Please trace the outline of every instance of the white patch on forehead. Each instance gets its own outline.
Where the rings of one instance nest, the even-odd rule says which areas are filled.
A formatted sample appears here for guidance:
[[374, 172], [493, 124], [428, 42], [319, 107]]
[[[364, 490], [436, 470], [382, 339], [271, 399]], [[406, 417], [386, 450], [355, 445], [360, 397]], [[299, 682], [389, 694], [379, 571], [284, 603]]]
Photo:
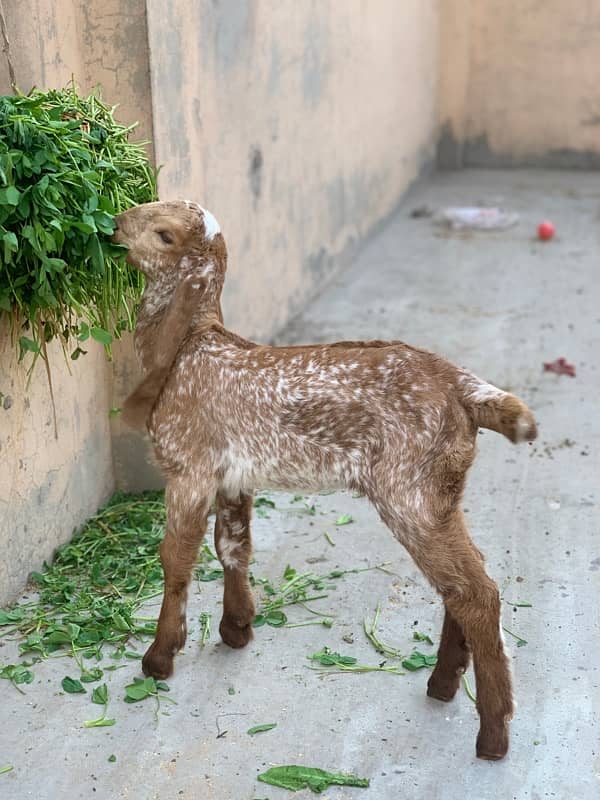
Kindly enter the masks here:
[[207, 239], [212, 240], [216, 234], [220, 233], [221, 231], [219, 224], [213, 214], [200, 206], [198, 206], [203, 214], [205, 231], [205, 235]]
[[189, 200], [184, 200], [185, 203], [188, 208], [197, 210], [203, 214], [203, 218], [205, 230], [205, 237], [210, 241], [217, 234], [221, 232], [220, 225], [212, 213], [201, 206], [199, 204]]

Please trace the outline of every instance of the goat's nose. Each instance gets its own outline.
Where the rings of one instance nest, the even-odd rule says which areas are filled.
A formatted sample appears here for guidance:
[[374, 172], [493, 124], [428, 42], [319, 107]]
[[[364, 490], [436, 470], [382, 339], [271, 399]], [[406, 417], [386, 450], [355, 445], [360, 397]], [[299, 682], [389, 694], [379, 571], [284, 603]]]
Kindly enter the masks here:
[[113, 242], [117, 242], [118, 244], [118, 233], [119, 233], [121, 229], [120, 222], [120, 217], [116, 216], [113, 221], [115, 226], [111, 238]]

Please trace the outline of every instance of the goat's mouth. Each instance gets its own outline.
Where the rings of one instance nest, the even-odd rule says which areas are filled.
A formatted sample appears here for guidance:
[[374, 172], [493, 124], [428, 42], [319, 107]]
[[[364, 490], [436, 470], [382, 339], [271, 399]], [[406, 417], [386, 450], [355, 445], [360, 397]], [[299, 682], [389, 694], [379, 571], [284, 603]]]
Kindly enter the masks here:
[[118, 218], [115, 219], [116, 227], [111, 237], [111, 243], [117, 244], [125, 246], [126, 244], [125, 239], [124, 232], [121, 226], [119, 226]]

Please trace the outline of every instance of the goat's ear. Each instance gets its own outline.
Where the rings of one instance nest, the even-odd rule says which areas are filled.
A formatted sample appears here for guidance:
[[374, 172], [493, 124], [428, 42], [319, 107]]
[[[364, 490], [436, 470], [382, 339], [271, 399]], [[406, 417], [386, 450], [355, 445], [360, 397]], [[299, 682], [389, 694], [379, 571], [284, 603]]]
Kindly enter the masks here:
[[185, 276], [179, 281], [171, 298], [167, 310], [157, 333], [153, 367], [165, 368], [170, 366], [174, 359], [183, 339], [189, 330], [194, 313], [198, 308], [203, 297], [208, 287], [208, 281], [203, 277], [193, 273]]
[[184, 276], [177, 285], [156, 335], [156, 343], [148, 373], [132, 394], [126, 400], [123, 408], [122, 417], [126, 424], [135, 429], [144, 429], [151, 412], [168, 376], [179, 349], [190, 327], [192, 319], [208, 286], [208, 279], [193, 272]]

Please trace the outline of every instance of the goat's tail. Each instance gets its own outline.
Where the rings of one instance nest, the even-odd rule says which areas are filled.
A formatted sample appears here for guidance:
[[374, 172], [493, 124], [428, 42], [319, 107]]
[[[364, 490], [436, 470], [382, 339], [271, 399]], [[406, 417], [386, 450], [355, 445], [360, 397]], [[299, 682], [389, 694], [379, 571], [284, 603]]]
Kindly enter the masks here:
[[526, 404], [517, 397], [490, 384], [465, 371], [461, 371], [458, 378], [458, 387], [462, 397], [463, 405], [476, 424], [481, 427], [493, 430], [502, 434], [514, 443], [534, 440], [537, 436], [537, 426], [534, 416]]

